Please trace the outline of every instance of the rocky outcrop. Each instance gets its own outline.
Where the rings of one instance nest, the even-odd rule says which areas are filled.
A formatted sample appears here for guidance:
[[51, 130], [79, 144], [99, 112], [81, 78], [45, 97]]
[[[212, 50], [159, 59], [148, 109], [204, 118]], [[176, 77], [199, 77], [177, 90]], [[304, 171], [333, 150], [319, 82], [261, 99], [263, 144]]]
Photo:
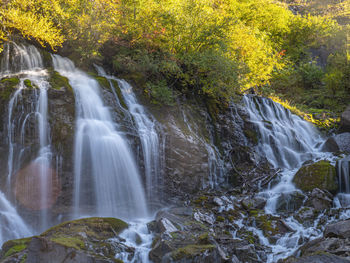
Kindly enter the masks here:
[[115, 259], [115, 255], [128, 247], [124, 247], [118, 246], [116, 242], [111, 242], [110, 239], [116, 237], [122, 231], [128, 227], [126, 223], [118, 219], [112, 218], [87, 218], [63, 223], [48, 230], [39, 236], [23, 239], [7, 241], [2, 247], [1, 254], [1, 262], [26, 262], [30, 263], [43, 262], [50, 262], [55, 263], [68, 262], [109, 263], [121, 262]]
[[348, 106], [344, 112], [343, 112], [341, 116], [340, 127], [340, 131], [345, 132], [350, 132], [350, 106]]
[[345, 132], [347, 133], [342, 133], [328, 138], [323, 147], [324, 152], [325, 151], [334, 152], [341, 152], [350, 153], [350, 132]]
[[331, 165], [329, 161], [323, 161], [325, 160], [310, 164], [307, 164], [300, 168], [296, 174], [293, 179], [293, 183], [300, 189], [305, 192], [310, 191], [316, 188], [323, 189], [321, 190], [326, 190], [333, 193], [337, 192], [338, 188], [337, 178], [336, 171], [335, 167]]

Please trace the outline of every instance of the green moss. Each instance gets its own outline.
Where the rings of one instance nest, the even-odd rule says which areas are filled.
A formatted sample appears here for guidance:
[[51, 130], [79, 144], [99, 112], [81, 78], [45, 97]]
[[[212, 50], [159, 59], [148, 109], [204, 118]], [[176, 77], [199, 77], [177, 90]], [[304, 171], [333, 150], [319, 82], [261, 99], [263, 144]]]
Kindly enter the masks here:
[[120, 103], [123, 108], [128, 109], [126, 104], [124, 100], [124, 98], [120, 89], [118, 82], [114, 80], [111, 80]]
[[56, 71], [52, 71], [50, 74], [49, 82], [52, 88], [58, 90], [59, 90], [63, 87], [68, 89], [69, 91], [73, 92], [73, 90], [69, 83], [69, 81], [66, 77], [62, 76]]
[[196, 256], [196, 255], [200, 255], [204, 253], [205, 253], [205, 251], [216, 249], [214, 245], [189, 245], [178, 249], [171, 253], [173, 254], [171, 255], [174, 260], [180, 260], [184, 258], [192, 258]]
[[4, 253], [4, 255], [3, 259], [15, 254], [24, 250], [28, 245], [31, 239], [32, 238], [23, 238], [25, 239], [20, 239], [12, 240], [8, 241], [3, 244], [2, 249]]
[[29, 88], [33, 88], [33, 86], [30, 80], [29, 79], [25, 79], [24, 81], [24, 85]]
[[111, 85], [109, 85], [109, 81], [104, 77], [100, 76], [96, 76], [95, 78], [99, 83], [100, 85], [106, 88], [107, 88]]
[[208, 244], [209, 242], [209, 233], [207, 232], [203, 234], [198, 237], [198, 243], [201, 244]]
[[114, 259], [114, 262], [117, 263], [123, 263], [125, 262], [119, 259]]
[[3, 78], [5, 79], [1, 79], [0, 83], [4, 83], [7, 86], [13, 87], [19, 84], [19, 79], [17, 78]]
[[201, 196], [199, 197], [193, 201], [193, 203], [199, 205], [204, 204], [202, 203], [208, 200], [208, 197], [206, 196]]
[[21, 259], [20, 263], [25, 263], [27, 259], [27, 254], [24, 254], [22, 258]]
[[13, 92], [14, 88], [16, 88], [19, 83], [19, 79], [17, 78], [5, 78], [0, 80], [0, 98], [4, 100], [8, 100], [11, 96], [12, 92]]
[[303, 191], [311, 191], [315, 188], [324, 189], [329, 191], [333, 193], [336, 193], [338, 189], [337, 180], [336, 170], [334, 166], [332, 166], [330, 162], [324, 160], [308, 165], [301, 167], [293, 179], [293, 183], [299, 188]]
[[72, 237], [54, 237], [56, 238], [51, 238], [52, 241], [56, 243], [60, 244], [67, 247], [71, 247], [76, 249], [78, 250], [86, 248], [84, 243], [81, 239]]
[[253, 130], [248, 129], [244, 129], [244, 131], [243, 131], [247, 139], [248, 138], [254, 145], [258, 144], [258, 137], [257, 133]]
[[217, 222], [224, 222], [225, 220], [226, 219], [222, 216], [218, 216], [216, 219]]

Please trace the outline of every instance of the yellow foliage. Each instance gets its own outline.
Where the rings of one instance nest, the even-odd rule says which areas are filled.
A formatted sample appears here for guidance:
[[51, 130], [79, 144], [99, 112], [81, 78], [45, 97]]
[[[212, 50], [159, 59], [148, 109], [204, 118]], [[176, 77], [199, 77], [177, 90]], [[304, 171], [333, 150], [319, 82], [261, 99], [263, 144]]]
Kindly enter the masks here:
[[39, 16], [35, 14], [30, 11], [25, 12], [18, 9], [11, 8], [6, 10], [6, 12], [0, 12], [4, 19], [4, 26], [7, 28], [12, 28], [17, 30], [21, 32], [23, 36], [29, 39], [32, 38], [36, 39], [44, 47], [46, 43], [53, 49], [58, 46], [61, 46], [64, 40], [63, 36], [60, 34], [60, 30], [55, 27], [52, 22], [43, 16]]

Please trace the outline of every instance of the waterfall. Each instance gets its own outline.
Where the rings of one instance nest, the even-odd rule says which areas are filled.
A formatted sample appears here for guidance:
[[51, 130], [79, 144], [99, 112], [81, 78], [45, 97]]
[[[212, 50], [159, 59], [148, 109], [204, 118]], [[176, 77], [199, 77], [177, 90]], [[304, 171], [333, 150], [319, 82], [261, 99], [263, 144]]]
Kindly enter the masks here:
[[[250, 115], [250, 120], [255, 126], [259, 136], [259, 142], [256, 149], [261, 155], [265, 156], [270, 163], [275, 169], [280, 168], [280, 181], [274, 186], [259, 193], [267, 199], [265, 208], [265, 212], [269, 214], [273, 214], [277, 216], [276, 207], [279, 198], [283, 195], [284, 199], [297, 190], [293, 184], [292, 180], [295, 174], [305, 161], [320, 159], [330, 159], [335, 158], [329, 153], [325, 153], [321, 151], [321, 147], [324, 140], [318, 130], [309, 123], [292, 113], [281, 105], [269, 99], [250, 95], [245, 95], [244, 102]], [[263, 244], [271, 249], [271, 253], [269, 253], [267, 262], [277, 262], [278, 259], [285, 258], [293, 254], [299, 247], [299, 241], [303, 238], [311, 240], [322, 235], [322, 230], [318, 229], [317, 224], [322, 216], [322, 212], [315, 221], [313, 226], [305, 227], [301, 224], [292, 216], [288, 217], [284, 221], [294, 232], [280, 237], [276, 244], [270, 243], [262, 233], [258, 229], [252, 228], [251, 230], [257, 234]]]
[[110, 85], [118, 103], [120, 105], [119, 99], [117, 95], [116, 88], [113, 83], [117, 82], [126, 105], [128, 107], [128, 111], [131, 115], [139, 138], [141, 142], [142, 154], [144, 168], [146, 181], [146, 191], [148, 200], [155, 200], [157, 196], [154, 190], [159, 186], [161, 177], [160, 177], [162, 169], [161, 160], [162, 150], [159, 137], [156, 129], [157, 123], [146, 111], [144, 107], [139, 103], [134, 93], [131, 85], [125, 81], [106, 74], [103, 68], [96, 66], [99, 75], [108, 79]]
[[17, 238], [30, 235], [32, 233], [18, 214], [9, 200], [14, 200], [16, 206], [22, 206], [30, 210], [39, 211], [40, 217], [39, 223], [34, 226], [35, 231], [44, 231], [49, 225], [49, 219], [48, 217], [49, 209], [56, 199], [52, 197], [52, 188], [58, 179], [51, 168], [52, 155], [50, 144], [48, 119], [47, 115], [48, 107], [47, 91], [49, 87], [47, 80], [48, 73], [44, 68], [41, 55], [37, 49], [33, 46], [18, 45], [11, 42], [5, 45], [4, 53], [1, 61], [0, 78], [19, 78], [19, 83], [10, 98], [8, 108], [7, 133], [9, 150], [7, 164], [6, 196], [1, 192], [1, 199], [2, 219], [10, 225], [12, 230], [2, 232], [1, 240], [4, 241], [8, 239]]
[[[118, 128], [112, 120], [109, 110], [104, 104], [101, 98], [98, 82], [81, 71], [77, 69], [69, 59], [54, 55], [53, 60], [54, 68], [62, 75], [68, 78], [76, 96], [76, 110], [77, 114], [74, 153], [74, 176], [75, 180], [74, 191], [74, 217], [80, 217], [84, 214], [102, 216], [110, 216], [128, 219], [138, 217], [145, 217], [147, 214], [147, 210], [144, 191], [137, 168], [128, 143], [118, 130]], [[91, 189], [92, 186], [93, 190], [87, 192], [86, 189]]]
[[244, 97], [244, 101], [250, 116], [250, 120], [257, 127], [260, 138], [258, 147], [258, 151], [264, 155], [274, 167], [291, 169], [296, 168], [303, 162], [311, 159], [319, 152], [318, 147], [323, 140], [319, 132], [309, 123], [292, 113], [281, 105], [270, 99], [248, 95]]
[[339, 202], [338, 206], [341, 207], [350, 207], [350, 155], [348, 156], [347, 156], [342, 159], [338, 160], [336, 165], [340, 192], [337, 196], [337, 198], [335, 201], [336, 203]]

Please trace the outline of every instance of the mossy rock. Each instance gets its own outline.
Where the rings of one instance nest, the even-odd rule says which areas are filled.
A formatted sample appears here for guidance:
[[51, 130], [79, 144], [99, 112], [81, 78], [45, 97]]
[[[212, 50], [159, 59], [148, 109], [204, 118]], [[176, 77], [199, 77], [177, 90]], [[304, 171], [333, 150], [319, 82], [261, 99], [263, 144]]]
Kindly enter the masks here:
[[33, 88], [32, 82], [28, 79], [25, 79], [24, 81], [24, 85], [28, 88]]
[[1, 259], [3, 259], [9, 257], [22, 251], [27, 248], [28, 245], [31, 240], [31, 238], [22, 238], [24, 239], [11, 240], [4, 243], [1, 250]]
[[323, 160], [318, 162], [301, 167], [294, 177], [293, 182], [296, 186], [298, 188], [305, 192], [311, 191], [316, 188], [327, 190], [332, 193], [336, 193], [338, 190], [338, 185], [336, 171], [335, 167], [331, 165], [332, 164], [328, 161]]
[[205, 253], [209, 251], [212, 251], [217, 248], [213, 245], [187, 245], [189, 246], [182, 247], [172, 252], [171, 257], [175, 260], [180, 260], [185, 258], [188, 259], [192, 259], [197, 256], [203, 255]]
[[73, 90], [69, 83], [69, 79], [61, 75], [56, 71], [52, 71], [51, 70], [50, 75], [48, 82], [50, 83], [51, 88], [58, 90], [65, 88], [72, 92], [73, 92]]
[[94, 217], [65, 222], [51, 228], [39, 236], [28, 238], [8, 241], [3, 245], [1, 255], [0, 261], [7, 259], [18, 259], [36, 259], [38, 256], [42, 262], [49, 262], [42, 259], [45, 258], [55, 257], [56, 253], [60, 254], [56, 256], [62, 259], [73, 253], [80, 256], [79, 257], [83, 263], [87, 258], [96, 259], [103, 259], [103, 262], [122, 262], [115, 259], [117, 249], [109, 240], [117, 236], [122, 231], [128, 227], [128, 224], [121, 220], [114, 218], [100, 218]]
[[82, 236], [78, 233], [86, 233], [87, 239], [102, 240], [108, 239], [113, 237], [121, 232], [128, 227], [128, 224], [123, 221], [119, 219], [113, 218], [106, 218], [95, 217], [91, 218], [87, 218], [71, 221], [65, 222], [51, 228], [39, 236], [48, 237], [51, 239], [66, 237], [72, 238], [75, 237], [82, 239]]
[[19, 83], [19, 79], [17, 78], [5, 78], [0, 80], [0, 98], [3, 100], [9, 100], [9, 97], [10, 99], [12, 93]]

